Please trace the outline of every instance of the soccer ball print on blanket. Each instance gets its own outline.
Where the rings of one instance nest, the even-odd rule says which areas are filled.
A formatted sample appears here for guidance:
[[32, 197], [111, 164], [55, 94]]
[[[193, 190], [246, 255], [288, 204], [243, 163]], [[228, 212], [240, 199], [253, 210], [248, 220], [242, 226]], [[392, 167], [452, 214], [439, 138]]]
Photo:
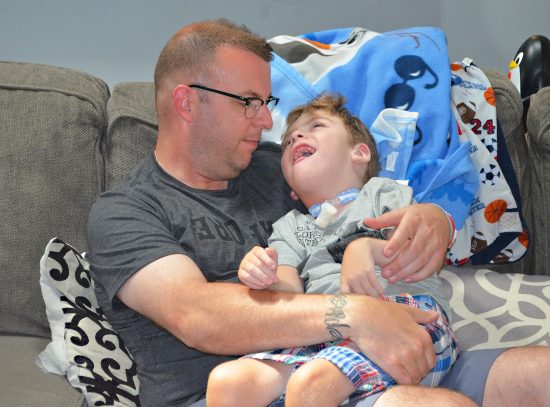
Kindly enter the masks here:
[[89, 265], [80, 253], [57, 237], [48, 243], [40, 264], [40, 283], [52, 334], [52, 341], [38, 357], [37, 364], [42, 370], [66, 376], [71, 385], [83, 392], [88, 405], [131, 406], [139, 406], [139, 383], [136, 364], [126, 348], [122, 340], [106, 319], [97, 302], [94, 291], [94, 284], [90, 276]]

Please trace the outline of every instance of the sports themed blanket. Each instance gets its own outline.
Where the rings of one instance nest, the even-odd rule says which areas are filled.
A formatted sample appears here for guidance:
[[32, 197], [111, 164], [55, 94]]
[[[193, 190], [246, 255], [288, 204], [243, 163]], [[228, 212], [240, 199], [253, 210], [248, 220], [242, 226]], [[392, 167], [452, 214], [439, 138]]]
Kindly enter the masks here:
[[[418, 202], [434, 202], [445, 208], [452, 216], [460, 232], [447, 259], [450, 264], [461, 264], [471, 258], [476, 264], [515, 261], [525, 253], [526, 233], [520, 242], [518, 238], [524, 229], [515, 199], [494, 155], [478, 136], [485, 131], [487, 137], [483, 140], [496, 150], [496, 111], [484, 95], [491, 86], [479, 69], [475, 77], [458, 82], [461, 73], [466, 71], [462, 65], [456, 63], [451, 74], [445, 34], [437, 28], [419, 27], [384, 33], [377, 33], [361, 28], [336, 29], [297, 36], [279, 36], [269, 40], [275, 54], [272, 64], [272, 93], [282, 99], [273, 111], [274, 127], [268, 132], [264, 132], [264, 139], [278, 142], [285, 126], [286, 114], [296, 106], [307, 102], [324, 91], [336, 92], [346, 96], [348, 109], [363, 120], [375, 137], [381, 158], [382, 172], [378, 175], [408, 181]], [[477, 99], [478, 109], [471, 107], [471, 94], [480, 89], [487, 108]], [[462, 120], [459, 111], [468, 105], [475, 115]], [[497, 205], [495, 216], [482, 216], [474, 208], [483, 208], [482, 213], [494, 211]], [[484, 113], [483, 118], [477, 118], [481, 124], [472, 126], [477, 111]], [[472, 246], [481, 236], [485, 239], [482, 245]], [[451, 108], [451, 91], [454, 104]], [[496, 182], [487, 182], [488, 177]], [[478, 78], [486, 80], [480, 84]]]

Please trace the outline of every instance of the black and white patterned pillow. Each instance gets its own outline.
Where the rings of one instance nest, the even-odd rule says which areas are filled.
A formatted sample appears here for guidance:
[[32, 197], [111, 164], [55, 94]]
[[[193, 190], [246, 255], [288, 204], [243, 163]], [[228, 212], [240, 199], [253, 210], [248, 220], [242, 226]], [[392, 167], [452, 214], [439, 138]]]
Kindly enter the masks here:
[[54, 238], [48, 243], [40, 264], [40, 282], [53, 340], [37, 358], [37, 364], [42, 370], [66, 376], [72, 386], [82, 391], [89, 406], [139, 406], [139, 384], [136, 363], [126, 348], [122, 339], [109, 323], [97, 303], [94, 291], [94, 283], [90, 276], [88, 263], [79, 252], [58, 238]]

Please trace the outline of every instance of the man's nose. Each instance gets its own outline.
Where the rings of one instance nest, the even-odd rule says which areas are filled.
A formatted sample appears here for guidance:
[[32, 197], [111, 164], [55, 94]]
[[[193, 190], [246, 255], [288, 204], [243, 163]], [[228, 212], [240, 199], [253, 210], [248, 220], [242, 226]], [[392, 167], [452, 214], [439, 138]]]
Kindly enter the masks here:
[[273, 121], [272, 117], [271, 112], [267, 106], [268, 105], [265, 105], [260, 108], [256, 117], [259, 126], [265, 129], [271, 129], [273, 125]]

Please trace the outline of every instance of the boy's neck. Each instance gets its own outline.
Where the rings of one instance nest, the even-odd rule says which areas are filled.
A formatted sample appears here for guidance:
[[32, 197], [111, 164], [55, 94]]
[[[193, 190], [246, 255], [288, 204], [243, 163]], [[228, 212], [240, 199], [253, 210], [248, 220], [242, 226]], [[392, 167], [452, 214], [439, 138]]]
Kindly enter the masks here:
[[343, 191], [335, 195], [334, 198], [325, 200], [326, 201], [316, 203], [308, 207], [309, 212], [313, 217], [317, 218], [320, 214], [322, 205], [326, 203], [330, 204], [337, 209], [345, 207], [348, 204], [354, 201], [360, 192], [360, 188], [351, 188]]

